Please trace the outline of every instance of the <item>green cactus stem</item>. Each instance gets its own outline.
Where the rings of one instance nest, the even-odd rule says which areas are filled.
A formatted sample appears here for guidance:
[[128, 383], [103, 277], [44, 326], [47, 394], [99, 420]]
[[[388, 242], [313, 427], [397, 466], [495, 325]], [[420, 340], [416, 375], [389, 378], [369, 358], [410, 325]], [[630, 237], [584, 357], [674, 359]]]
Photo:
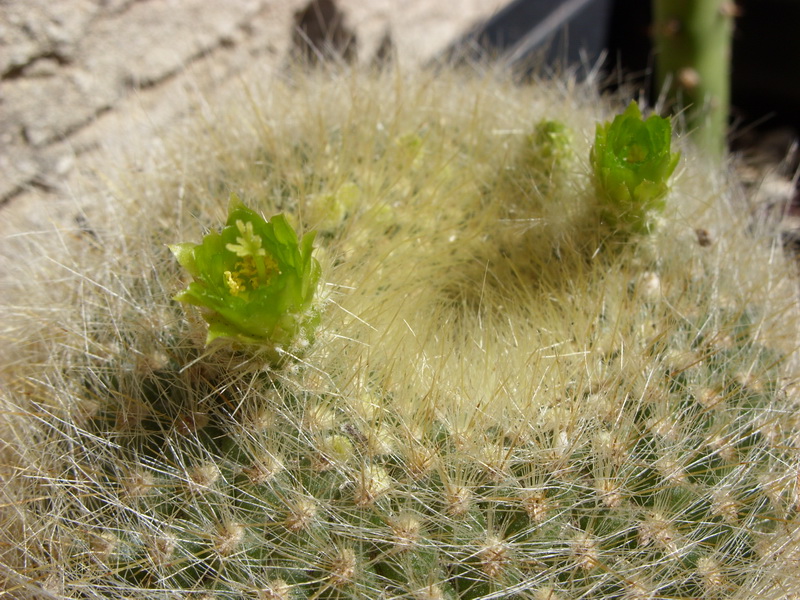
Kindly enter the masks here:
[[731, 41], [736, 7], [730, 0], [654, 0], [654, 39], [657, 56], [657, 77], [659, 89], [666, 89], [677, 110], [687, 108], [687, 126], [693, 133], [695, 141], [702, 150], [719, 157], [724, 151], [729, 106]]

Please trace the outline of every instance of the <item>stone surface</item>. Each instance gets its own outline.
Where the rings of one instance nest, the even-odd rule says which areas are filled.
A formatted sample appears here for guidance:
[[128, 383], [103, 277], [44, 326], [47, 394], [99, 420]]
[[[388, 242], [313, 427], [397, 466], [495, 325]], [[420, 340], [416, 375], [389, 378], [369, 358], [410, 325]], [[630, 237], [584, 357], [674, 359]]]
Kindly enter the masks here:
[[76, 46], [84, 36], [88, 25], [102, 7], [102, 3], [91, 0], [75, 0], [56, 2], [49, 0], [24, 0], [0, 2], [0, 67], [0, 73], [4, 78], [10, 74], [22, 74], [39, 60], [46, 58], [55, 58], [60, 64], [73, 61]]

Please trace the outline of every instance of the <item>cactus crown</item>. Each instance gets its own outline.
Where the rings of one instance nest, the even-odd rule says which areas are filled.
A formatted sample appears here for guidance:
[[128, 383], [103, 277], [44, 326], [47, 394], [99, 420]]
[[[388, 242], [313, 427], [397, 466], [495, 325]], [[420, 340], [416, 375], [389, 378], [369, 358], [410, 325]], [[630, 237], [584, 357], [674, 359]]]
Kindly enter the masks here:
[[[797, 307], [790, 271], [762, 238], [749, 239], [727, 204], [719, 181], [690, 160], [675, 182], [660, 227], [605, 252], [608, 230], [598, 226], [598, 191], [592, 179], [604, 151], [588, 147], [601, 105], [588, 89], [542, 83], [527, 87], [460, 73], [300, 76], [290, 85], [277, 82], [247, 111], [237, 102], [220, 105], [215, 131], [185, 138], [158, 165], [173, 160], [175, 177], [152, 176], [130, 182], [131, 203], [90, 214], [95, 231], [61, 247], [64, 236], [19, 236], [19, 255], [60, 257], [24, 265], [42, 278], [18, 278], [5, 311], [1, 402], [0, 579], [16, 598], [429, 599], [783, 598], [800, 592], [798, 498]], [[313, 332], [314, 341], [288, 361], [244, 350], [253, 343], [295, 348]], [[666, 183], [675, 155], [659, 147], [657, 176], [639, 171], [642, 181]], [[164, 240], [190, 239], [202, 225], [212, 231], [198, 244], [181, 244], [166, 252]], [[211, 353], [204, 348], [207, 335], [241, 341]], [[231, 187], [254, 209], [225, 202]], [[642, 184], [612, 172], [635, 197]], [[297, 238], [288, 219], [320, 235]], [[698, 243], [695, 227], [713, 232], [713, 243]], [[166, 199], [179, 196], [184, 207], [178, 214]]]

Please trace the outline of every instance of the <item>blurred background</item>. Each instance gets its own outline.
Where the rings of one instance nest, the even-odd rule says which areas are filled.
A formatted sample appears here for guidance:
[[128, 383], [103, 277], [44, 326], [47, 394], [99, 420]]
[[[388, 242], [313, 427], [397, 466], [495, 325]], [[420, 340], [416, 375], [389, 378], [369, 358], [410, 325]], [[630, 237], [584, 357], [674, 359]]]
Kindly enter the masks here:
[[[604, 83], [611, 86], [622, 80], [647, 92], [651, 99], [656, 92], [652, 76], [654, 61], [651, 33], [652, 12], [650, 0], [514, 0], [470, 33], [482, 41], [484, 47], [511, 53], [516, 60], [523, 61], [533, 56], [548, 66], [563, 64], [585, 69], [602, 65], [603, 72], [610, 76]], [[738, 125], [757, 123], [800, 127], [800, 42], [796, 33], [800, 22], [800, 0], [738, 0], [732, 59], [732, 86], [733, 122]]]

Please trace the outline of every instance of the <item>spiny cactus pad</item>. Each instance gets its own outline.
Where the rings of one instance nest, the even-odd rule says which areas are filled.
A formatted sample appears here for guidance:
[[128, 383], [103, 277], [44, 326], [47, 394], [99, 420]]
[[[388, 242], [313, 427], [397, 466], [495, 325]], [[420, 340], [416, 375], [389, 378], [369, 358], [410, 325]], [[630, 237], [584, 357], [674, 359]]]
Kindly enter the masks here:
[[[516, 87], [500, 77], [448, 73], [303, 75], [234, 97], [154, 162], [165, 167], [116, 184], [128, 199], [86, 213], [92, 232], [18, 236], [5, 283], [0, 492], [0, 581], [11, 598], [364, 599], [784, 599], [800, 595], [800, 466], [797, 375], [798, 314], [791, 270], [765, 235], [749, 233], [721, 173], [711, 173], [691, 154], [674, 179], [659, 229], [608, 247], [608, 229], [598, 224], [590, 151], [596, 125], [612, 116], [589, 90], [568, 81]], [[165, 243], [200, 239], [224, 221], [231, 190], [261, 215], [285, 214], [300, 231], [318, 230], [315, 254], [321, 263], [319, 325], [303, 353], [279, 364], [234, 347], [206, 350], [207, 325], [195, 308], [172, 300], [188, 282]], [[233, 218], [234, 252], [256, 236]]]

